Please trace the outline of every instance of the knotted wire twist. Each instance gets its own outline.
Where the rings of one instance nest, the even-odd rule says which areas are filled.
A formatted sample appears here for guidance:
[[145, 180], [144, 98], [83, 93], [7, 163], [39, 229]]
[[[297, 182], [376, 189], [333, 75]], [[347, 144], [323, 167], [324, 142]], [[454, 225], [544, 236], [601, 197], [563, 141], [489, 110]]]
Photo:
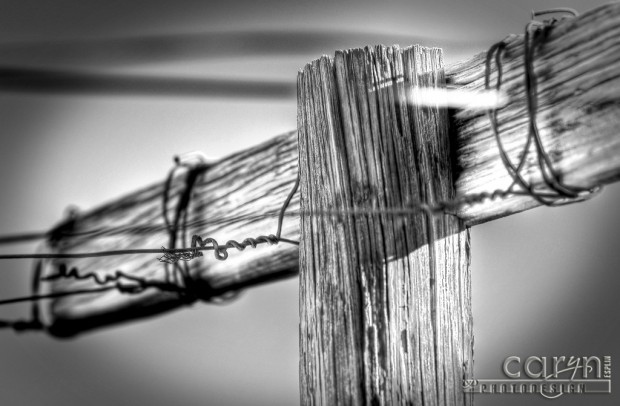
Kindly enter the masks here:
[[[498, 146], [499, 154], [503, 164], [512, 179], [512, 183], [505, 191], [504, 196], [520, 194], [528, 195], [544, 206], [558, 206], [589, 199], [601, 190], [600, 186], [589, 188], [566, 185], [561, 178], [561, 174], [554, 168], [551, 158], [544, 148], [537, 124], [538, 99], [537, 88], [537, 77], [534, 70], [534, 57], [537, 41], [542, 37], [543, 31], [552, 27], [558, 21], [554, 19], [543, 22], [534, 20], [536, 16], [553, 13], [568, 13], [575, 17], [579, 15], [575, 10], [566, 8], [560, 8], [536, 12], [532, 12], [532, 20], [525, 26], [524, 41], [524, 79], [528, 116], [528, 136], [517, 166], [511, 161], [503, 145], [499, 131], [498, 118], [498, 108], [487, 110], [487, 115], [490, 121], [492, 132]], [[491, 63], [494, 58], [497, 69], [497, 74], [495, 90], [500, 92], [502, 81], [502, 57], [507, 45], [505, 41], [501, 41], [491, 46], [487, 53], [485, 64], [485, 89], [490, 90]], [[546, 190], [538, 190], [530, 183], [526, 181], [520, 173], [524, 166], [531, 144], [534, 144], [537, 155], [537, 162]], [[521, 187], [521, 191], [514, 190], [516, 186]]]
[[249, 237], [240, 242], [233, 240], [228, 240], [225, 245], [220, 245], [216, 239], [209, 237], [204, 239], [198, 235], [193, 235], [191, 245], [186, 251], [170, 250], [162, 247], [163, 254], [158, 261], [170, 264], [174, 264], [181, 260], [186, 262], [203, 255], [199, 249], [211, 246], [214, 252], [215, 259], [224, 261], [228, 258], [228, 249], [233, 248], [242, 251], [249, 246], [255, 248], [260, 244], [266, 243], [270, 245], [275, 245], [281, 242], [298, 245], [298, 241], [281, 238], [284, 217], [289, 204], [299, 187], [300, 178], [298, 174], [294, 185], [283, 204], [279, 213], [276, 234], [264, 235], [255, 238]]
[[163, 247], [164, 255], [158, 259], [162, 262], [173, 264], [179, 261], [189, 261], [197, 257], [203, 256], [203, 253], [197, 249], [201, 247], [207, 247], [209, 243], [213, 249], [215, 258], [222, 261], [226, 260], [228, 256], [227, 248], [235, 248], [242, 252], [248, 245], [255, 249], [259, 244], [266, 243], [270, 245], [278, 244], [280, 240], [276, 235], [271, 234], [267, 236], [261, 236], [254, 238], [247, 238], [240, 242], [233, 240], [228, 240], [225, 245], [221, 245], [213, 238], [203, 238], [197, 235], [193, 235], [191, 246], [187, 251], [181, 252], [170, 251]]
[[[107, 286], [95, 291], [112, 288], [124, 293], [140, 293], [149, 287], [178, 292], [184, 296], [195, 295], [196, 281], [191, 277], [187, 262], [203, 255], [201, 249], [213, 249], [216, 260], [228, 259], [228, 249], [233, 248], [242, 251], [249, 246], [253, 247], [265, 243], [272, 245], [281, 242], [296, 244], [300, 242], [281, 238], [282, 224], [286, 209], [299, 186], [299, 173], [294, 186], [280, 210], [276, 234], [245, 239], [241, 242], [230, 240], [221, 246], [214, 238], [203, 238], [194, 234], [190, 248], [176, 249], [177, 232], [181, 231], [181, 238], [184, 243], [186, 238], [188, 210], [193, 186], [197, 178], [209, 165], [190, 165], [175, 157], [175, 167], [171, 170], [164, 187], [162, 210], [164, 221], [169, 234], [169, 248], [162, 247], [163, 254], [158, 260], [175, 267], [175, 271], [181, 274], [185, 287], [175, 283], [151, 281], [119, 271], [101, 278], [93, 273], [80, 274], [76, 268], [69, 269], [62, 263], [57, 273], [41, 278], [41, 261], [37, 262], [33, 283], [33, 304], [31, 321], [0, 321], [0, 328], [5, 327], [20, 331], [46, 329], [39, 317], [37, 300], [46, 297], [38, 295], [40, 281], [49, 281], [62, 278], [91, 279], [96, 285]], [[528, 134], [522, 154], [516, 166], [510, 159], [503, 145], [499, 131], [497, 108], [486, 111], [491, 124], [491, 130], [498, 146], [500, 159], [513, 181], [508, 188], [462, 196], [452, 200], [433, 203], [415, 202], [410, 207], [399, 209], [354, 209], [314, 211], [310, 214], [352, 215], [359, 214], [409, 214], [420, 210], [430, 215], [453, 214], [460, 207], [517, 195], [527, 195], [546, 206], [556, 206], [589, 199], [603, 188], [599, 186], [588, 188], [568, 185], [563, 182], [561, 175], [554, 167], [551, 160], [542, 143], [536, 120], [538, 107], [537, 92], [537, 80], [533, 64], [537, 42], [544, 32], [558, 21], [554, 19], [546, 22], [531, 21], [525, 26], [524, 45], [524, 75], [528, 117]], [[502, 83], [502, 59], [507, 45], [505, 41], [499, 41], [488, 50], [485, 63], [485, 89], [490, 90], [491, 66], [494, 60], [497, 71], [495, 90], [500, 92]], [[521, 173], [532, 143], [536, 150], [538, 164], [546, 190], [541, 190], [525, 180]], [[176, 170], [182, 167], [189, 167], [184, 188], [178, 202], [174, 220], [168, 218], [169, 193]], [[532, 13], [532, 18], [549, 13], [567, 13], [577, 16], [575, 10], [562, 8]], [[135, 283], [131, 285], [122, 284], [120, 279], [127, 279]], [[0, 302], [5, 303], [21, 301], [17, 299]]]

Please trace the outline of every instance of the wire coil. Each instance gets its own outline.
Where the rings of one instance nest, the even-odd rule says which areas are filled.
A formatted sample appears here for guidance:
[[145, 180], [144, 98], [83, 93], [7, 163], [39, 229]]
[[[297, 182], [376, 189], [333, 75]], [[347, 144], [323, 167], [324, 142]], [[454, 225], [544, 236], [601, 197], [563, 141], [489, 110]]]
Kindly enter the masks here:
[[[215, 238], [193, 235], [188, 247], [188, 228], [206, 224], [209, 219], [202, 219], [198, 222], [188, 222], [188, 214], [192, 199], [193, 186], [210, 166], [204, 159], [178, 157], [164, 184], [161, 211], [168, 237], [168, 247], [152, 250], [127, 250], [80, 254], [39, 254], [19, 256], [4, 255], [0, 258], [68, 258], [157, 252], [162, 255], [157, 259], [165, 265], [166, 281], [149, 280], [117, 270], [112, 274], [101, 276], [94, 273], [80, 273], [77, 267], [68, 268], [66, 264], [59, 264], [56, 274], [41, 276], [41, 261], [38, 260], [30, 297], [0, 301], [0, 305], [20, 301], [37, 301], [41, 299], [68, 295], [72, 292], [59, 292], [46, 295], [39, 295], [39, 283], [56, 281], [62, 279], [91, 280], [98, 288], [73, 292], [77, 294], [97, 292], [114, 289], [122, 293], [137, 294], [149, 288], [177, 292], [181, 298], [189, 302], [208, 297], [201, 292], [207, 282], [196, 280], [190, 271], [189, 263], [196, 258], [204, 256], [203, 251], [212, 249], [215, 260], [223, 261], [229, 258], [229, 249], [243, 251], [248, 247], [254, 248], [262, 244], [275, 245], [280, 243], [299, 244], [299, 242], [281, 237], [283, 221], [288, 207], [299, 187], [300, 179], [298, 172], [295, 183], [278, 213], [277, 233], [245, 238], [240, 242], [232, 239], [221, 245]], [[430, 216], [440, 216], [455, 214], [460, 208], [514, 196], [529, 196], [542, 205], [557, 206], [589, 199], [603, 188], [599, 186], [588, 188], [566, 184], [543, 145], [537, 125], [538, 101], [537, 77], [533, 66], [536, 48], [545, 32], [556, 24], [556, 19], [543, 22], [532, 20], [525, 25], [524, 40], [524, 83], [528, 121], [527, 139], [517, 162], [511, 160], [504, 146], [499, 129], [498, 116], [500, 109], [494, 108], [486, 112], [501, 161], [512, 181], [507, 188], [457, 197], [451, 200], [432, 203], [417, 201], [406, 207], [373, 209], [355, 208], [306, 212], [300, 212], [301, 215], [328, 216], [339, 215], [410, 215], [423, 212]], [[503, 71], [503, 58], [508, 44], [503, 40], [490, 47], [486, 55], [484, 77], [485, 90], [502, 91]], [[0, 327], [11, 328], [17, 331], [46, 329], [40, 319], [38, 307], [34, 304], [30, 321], [0, 321]], [[542, 185], [535, 185], [524, 178], [522, 173], [532, 148], [536, 155], [535, 161], [542, 178]], [[184, 187], [179, 192], [173, 218], [169, 214], [172, 184], [178, 170], [186, 168]], [[531, 14], [532, 18], [551, 13], [566, 13], [577, 16], [573, 9], [554, 9]], [[60, 227], [45, 234], [49, 239], [74, 235]], [[0, 242], [11, 242], [35, 235], [16, 236], [13, 240], [8, 237], [0, 238]], [[496, 84], [490, 83], [494, 64], [496, 69]], [[108, 230], [91, 230], [83, 233], [106, 233]], [[140, 232], [149, 232], [152, 228], [147, 227]], [[124, 231], [131, 229], [125, 226]]]

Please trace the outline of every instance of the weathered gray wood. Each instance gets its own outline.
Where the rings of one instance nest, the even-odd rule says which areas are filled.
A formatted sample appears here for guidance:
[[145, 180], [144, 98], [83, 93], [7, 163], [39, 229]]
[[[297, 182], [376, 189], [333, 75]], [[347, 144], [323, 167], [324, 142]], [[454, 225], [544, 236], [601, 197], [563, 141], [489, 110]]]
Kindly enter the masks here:
[[[538, 78], [538, 97], [539, 105], [537, 121], [543, 143], [566, 184], [585, 187], [613, 182], [620, 178], [620, 138], [617, 133], [620, 126], [620, 3], [616, 2], [590, 11], [577, 18], [564, 20], [548, 31], [535, 52], [535, 73]], [[490, 130], [490, 123], [484, 113], [464, 110], [457, 113], [457, 194], [461, 196], [507, 188], [512, 181], [499, 158], [497, 146]], [[524, 90], [523, 35], [514, 35], [506, 38], [507, 46], [504, 58], [504, 78], [502, 87], [509, 97], [509, 102], [498, 114], [500, 134], [510, 157], [515, 164], [523, 150], [527, 132], [526, 100]], [[457, 214], [470, 225], [509, 215], [539, 205], [533, 199], [526, 197], [512, 197], [463, 208]], [[482, 53], [468, 61], [447, 67], [447, 77], [453, 84], [474, 91], [484, 89], [484, 62], [486, 54]], [[532, 147], [522, 174], [535, 185], [543, 183], [535, 162], [536, 157]]]
[[[247, 238], [275, 233], [279, 211], [293, 184], [297, 174], [297, 145], [295, 133], [289, 133], [220, 161], [209, 168], [196, 181], [189, 209], [187, 234], [214, 238], [223, 244], [232, 239], [241, 241]], [[168, 245], [169, 237], [162, 215], [163, 183], [149, 187], [79, 216], [65, 231], [78, 236], [60, 238], [57, 244], [50, 244], [50, 250], [57, 252], [91, 252], [127, 248], [156, 248]], [[148, 315], [184, 305], [186, 301], [175, 293], [167, 293], [151, 287], [141, 294], [132, 295], [111, 291], [103, 293], [72, 296], [54, 300], [50, 310], [52, 322], [51, 332], [58, 335], [70, 335], [87, 329]], [[265, 244], [240, 252], [230, 248], [228, 260], [222, 262], [214, 258], [213, 251], [204, 251], [204, 257], [189, 261], [192, 275], [197, 279], [204, 281], [205, 297], [222, 295], [246, 286], [297, 274], [298, 262], [298, 246], [281, 243], [271, 246]], [[150, 280], [165, 281], [167, 267], [157, 259], [160, 254], [123, 256], [50, 261], [45, 264], [44, 275], [56, 273], [60, 263], [77, 268], [80, 274], [95, 273], [101, 276], [113, 274], [117, 270]], [[90, 280], [61, 279], [46, 284], [53, 291], [76, 290], [97, 286]], [[170, 187], [169, 215], [172, 220], [181, 191], [185, 186], [185, 174], [179, 173]], [[282, 236], [297, 240], [299, 235], [299, 219], [288, 217], [284, 222]], [[124, 228], [117, 234], [79, 236], [85, 230], [108, 229], [120, 226]], [[299, 199], [297, 194], [289, 206], [289, 212], [299, 212]], [[141, 232], [134, 231], [138, 227], [147, 228]]]
[[[539, 78], [539, 106], [538, 122], [543, 140], [556, 166], [563, 173], [567, 184], [584, 186], [615, 181], [620, 177], [620, 138], [616, 135], [620, 124], [620, 3], [613, 3], [588, 12], [573, 20], [562, 21], [547, 33], [547, 38], [537, 50], [535, 67]], [[296, 177], [297, 133], [290, 133], [224, 160], [210, 169], [196, 187], [195, 200], [200, 212], [192, 212], [192, 218], [206, 219], [206, 227], [189, 230], [204, 236], [214, 235], [219, 239], [238, 239], [274, 232], [276, 212]], [[466, 111], [456, 113], [456, 125], [451, 132], [458, 165], [453, 170], [457, 196], [508, 187], [510, 180], [498, 157], [498, 150], [490, 132], [489, 120], [481, 111]], [[76, 331], [156, 313], [183, 305], [176, 296], [151, 290], [135, 297], [113, 293], [59, 299], [53, 302], [51, 317], [59, 331]], [[294, 246], [277, 248], [264, 247], [231, 254], [227, 262], [219, 262], [208, 256], [195, 260], [192, 265], [208, 283], [221, 292], [268, 279], [273, 275], [293, 275], [297, 272], [298, 250]], [[523, 36], [510, 36], [504, 62], [504, 87], [511, 102], [499, 112], [500, 130], [509, 155], [515, 160], [524, 144], [526, 119], [523, 90]], [[161, 224], [160, 199], [164, 187], [160, 184], [128, 196], [85, 214], [74, 223], [77, 230], [133, 224]], [[462, 208], [457, 214], [470, 226], [537, 206], [536, 202], [529, 198], [515, 197]], [[62, 239], [69, 249], [82, 252], [107, 247], [157, 247], [167, 244], [167, 234], [161, 230], [143, 240], [137, 236], [111, 236], [104, 239]], [[75, 262], [84, 270], [110, 274], [117, 269], [144, 274], [160, 275], [163, 266], [152, 256], [137, 257]], [[468, 61], [446, 67], [448, 81], [467, 89], [476, 90], [483, 88], [484, 53]], [[284, 236], [294, 236], [299, 234], [299, 217], [287, 217]], [[240, 213], [261, 215], [266, 211], [273, 213], [266, 222], [234, 217]], [[527, 177], [535, 182], [541, 179], [531, 159], [526, 169]], [[63, 281], [49, 286], [56, 291], [75, 288], [75, 283]], [[251, 174], [253, 181], [245, 189], [243, 180]], [[92, 283], [83, 282], [76, 286], [93, 287]], [[178, 191], [184, 179], [180, 178], [174, 190]], [[293, 214], [298, 206], [292, 206], [289, 212]]]
[[442, 50], [416, 47], [405, 49], [379, 47], [337, 52], [334, 60], [324, 57], [306, 66], [298, 77], [298, 120], [301, 186], [300, 303], [300, 371], [302, 404], [321, 405], [394, 405], [398, 404], [461, 405], [470, 403], [462, 388], [462, 379], [473, 374], [473, 343], [471, 321], [469, 251], [469, 232], [457, 217], [446, 215], [430, 219], [421, 212], [405, 217], [374, 215], [312, 216], [315, 211], [400, 207], [416, 200], [432, 202], [454, 197], [449, 155], [448, 118], [445, 109], [416, 107], [407, 102], [416, 96], [416, 87], [435, 87], [444, 85]]

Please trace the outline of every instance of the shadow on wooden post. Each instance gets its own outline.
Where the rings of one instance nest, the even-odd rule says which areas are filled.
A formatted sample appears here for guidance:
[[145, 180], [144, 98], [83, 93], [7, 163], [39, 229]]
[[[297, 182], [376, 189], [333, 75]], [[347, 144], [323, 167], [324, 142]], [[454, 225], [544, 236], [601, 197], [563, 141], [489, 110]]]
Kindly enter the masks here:
[[300, 371], [302, 404], [392, 405], [398, 404], [453, 405], [471, 404], [471, 399], [462, 391], [462, 380], [473, 375], [473, 349], [469, 257], [469, 230], [455, 217], [447, 215], [429, 218], [422, 212], [407, 216], [375, 215], [356, 215], [312, 216], [313, 211], [400, 207], [419, 201], [431, 202], [454, 197], [451, 169], [447, 113], [443, 109], [415, 107], [416, 87], [444, 85], [442, 50], [416, 47], [404, 49], [383, 46], [339, 52], [334, 59], [325, 56], [307, 65], [298, 76], [298, 122], [302, 214], [300, 256]]

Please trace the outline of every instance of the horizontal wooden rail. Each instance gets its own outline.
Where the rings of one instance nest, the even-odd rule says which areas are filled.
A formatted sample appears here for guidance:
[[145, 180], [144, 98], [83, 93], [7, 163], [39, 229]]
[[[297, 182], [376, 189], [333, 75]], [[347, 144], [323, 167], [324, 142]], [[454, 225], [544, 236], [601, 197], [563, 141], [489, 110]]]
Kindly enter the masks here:
[[[292, 132], [273, 139], [266, 143], [229, 157], [211, 166], [199, 175], [192, 189], [192, 197], [188, 207], [187, 234], [215, 238], [221, 245], [230, 240], [242, 240], [276, 233], [279, 212], [297, 177], [297, 134]], [[165, 182], [151, 186], [84, 214], [57, 229], [57, 237], [49, 242], [49, 249], [55, 252], [87, 252], [112, 250], [128, 247], [136, 249], [169, 246], [169, 233], [162, 215]], [[187, 263], [194, 278], [201, 281], [201, 299], [217, 300], [247, 286], [298, 274], [298, 246], [282, 243], [277, 245], [262, 244], [256, 248], [247, 247], [242, 253], [232, 248], [226, 261], [217, 260], [213, 251], [205, 251], [204, 256]], [[151, 288], [139, 294], [126, 294], [113, 290], [104, 293], [72, 296], [52, 301], [50, 309], [52, 323], [50, 333], [62, 336], [71, 335], [83, 330], [145, 316], [192, 302], [176, 293]], [[101, 276], [119, 271], [151, 281], [164, 281], [172, 275], [172, 267], [157, 260], [162, 254], [139, 254], [108, 257], [46, 261], [43, 275], [57, 274], [61, 265], [71, 269], [75, 267], [81, 275], [93, 273]], [[180, 171], [169, 187], [168, 215], [172, 221], [181, 193], [185, 188], [186, 174]], [[54, 291], [87, 289], [95, 286], [93, 280], [59, 279], [42, 284]], [[299, 219], [288, 216], [283, 221], [282, 236], [296, 241], [299, 237]], [[299, 212], [299, 195], [290, 202], [288, 213]], [[120, 227], [119, 233], [90, 232], [100, 230], [111, 230]], [[180, 239], [175, 246], [184, 246]], [[132, 282], [120, 278], [120, 283]]]
[[[620, 119], [620, 3], [613, 3], [593, 10], [577, 18], [563, 20], [547, 32], [536, 49], [534, 60], [534, 72], [538, 79], [538, 103], [537, 124], [546, 150], [566, 184], [583, 188], [615, 181], [620, 174], [620, 139], [618, 132]], [[458, 177], [456, 187], [458, 195], [462, 196], [506, 188], [512, 181], [499, 156], [497, 144], [490, 130], [490, 120], [479, 112], [463, 110], [455, 114], [456, 160]], [[507, 44], [503, 59], [503, 88], [510, 102], [498, 112], [499, 132], [508, 155], [515, 164], [522, 153], [528, 131], [528, 118], [526, 106], [523, 54], [525, 41], [522, 35], [511, 35], [503, 41]], [[509, 215], [539, 205], [533, 198], [520, 196], [462, 208], [457, 215], [471, 225]], [[484, 88], [484, 78], [486, 53], [482, 53], [470, 60], [448, 67], [446, 74], [453, 85], [476, 91]], [[534, 185], [543, 184], [532, 145], [523, 172], [526, 179]]]
[[[548, 31], [535, 52], [535, 72], [538, 78], [538, 124], [544, 146], [566, 184], [584, 187], [614, 182], [620, 175], [620, 93], [620, 3], [613, 3], [591, 11], [576, 18], [561, 21]], [[291, 132], [221, 161], [206, 170], [196, 183], [190, 208], [188, 233], [215, 238], [221, 242], [273, 233], [277, 225], [277, 213], [293, 184], [297, 174], [297, 133]], [[152, 248], [167, 244], [168, 234], [163, 226], [161, 203], [164, 185], [158, 184], [84, 214], [72, 223], [73, 232], [122, 226], [156, 226], [149, 233], [61, 238], [47, 248], [58, 252], [77, 252], [125, 248]], [[114, 291], [56, 299], [50, 307], [51, 333], [63, 336], [75, 334], [88, 329], [161, 312], [188, 303], [175, 293], [165, 293], [153, 288], [135, 296]], [[456, 196], [464, 196], [508, 188], [512, 179], [503, 166], [487, 115], [480, 111], [463, 110], [453, 113], [451, 135], [455, 151]], [[207, 254], [190, 262], [191, 273], [209, 289], [202, 299], [215, 298], [244, 287], [285, 276], [295, 275], [298, 267], [298, 246], [283, 244], [248, 248], [242, 253], [230, 248], [227, 261], [219, 261]], [[527, 133], [528, 119], [524, 92], [523, 35], [513, 35], [506, 39], [506, 50], [503, 60], [504, 80], [502, 86], [510, 102], [498, 112], [499, 128], [507, 154], [515, 163], [523, 151]], [[152, 255], [97, 259], [81, 259], [65, 263], [70, 267], [77, 267], [81, 273], [112, 274], [116, 269], [147, 278], [165, 278], [165, 267]], [[461, 207], [456, 214], [470, 226], [535, 207], [539, 203], [530, 197], [514, 196]], [[473, 91], [484, 89], [485, 52], [469, 60], [446, 68], [447, 81], [453, 85]], [[543, 184], [534, 153], [529, 153], [522, 171], [527, 181], [536, 185]], [[46, 283], [52, 292], [93, 287], [92, 281], [59, 280]], [[283, 237], [297, 239], [299, 235], [299, 215], [285, 218]], [[170, 191], [172, 211], [186, 180], [182, 174], [173, 181]], [[58, 262], [49, 261], [43, 272], [48, 275], [57, 271]], [[299, 213], [299, 197], [295, 196], [289, 213]]]

